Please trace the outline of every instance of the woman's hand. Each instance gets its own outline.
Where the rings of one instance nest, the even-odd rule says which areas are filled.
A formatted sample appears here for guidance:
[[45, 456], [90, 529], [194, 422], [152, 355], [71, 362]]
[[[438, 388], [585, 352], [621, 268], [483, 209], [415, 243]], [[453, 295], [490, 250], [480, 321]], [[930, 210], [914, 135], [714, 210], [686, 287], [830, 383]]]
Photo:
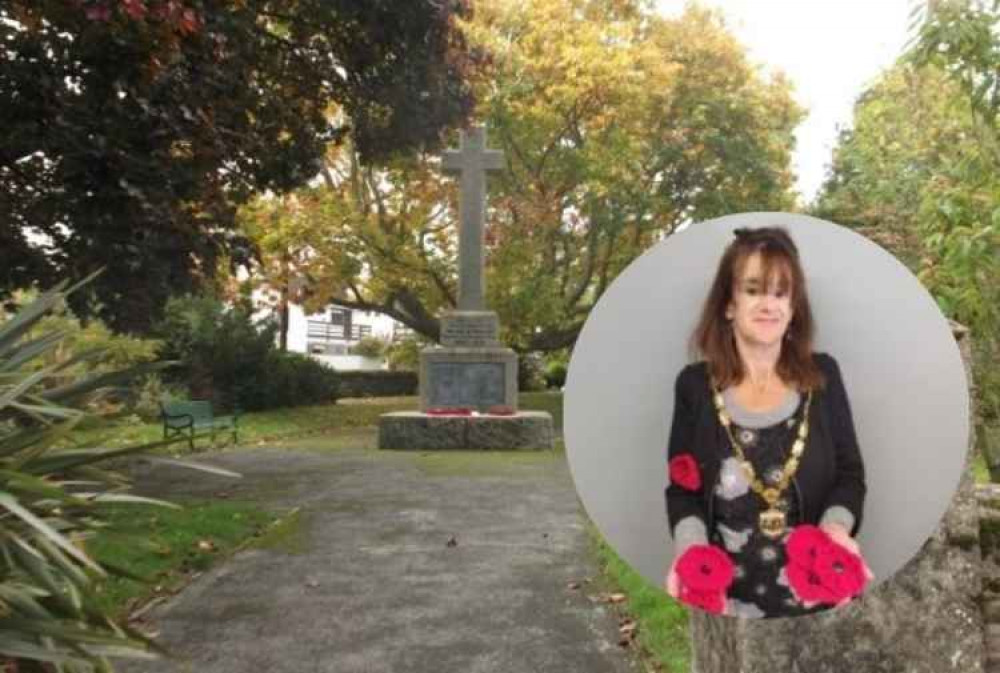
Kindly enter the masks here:
[[861, 553], [859, 545], [855, 539], [850, 536], [849, 532], [843, 525], [836, 523], [827, 523], [819, 527], [830, 536], [834, 541], [861, 558], [866, 577], [868, 581], [874, 580], [874, 576], [864, 559]]
[[665, 578], [664, 587], [667, 593], [676, 600], [679, 600], [680, 594], [680, 590], [679, 579], [676, 572], [677, 557], [675, 556], [671, 563]]
[[[676, 567], [679, 556], [675, 556], [671, 563], [664, 580], [664, 589], [669, 595], [679, 602], [684, 603], [680, 598], [680, 580], [676, 571]], [[728, 601], [724, 601], [724, 606], [722, 615], [729, 615]]]

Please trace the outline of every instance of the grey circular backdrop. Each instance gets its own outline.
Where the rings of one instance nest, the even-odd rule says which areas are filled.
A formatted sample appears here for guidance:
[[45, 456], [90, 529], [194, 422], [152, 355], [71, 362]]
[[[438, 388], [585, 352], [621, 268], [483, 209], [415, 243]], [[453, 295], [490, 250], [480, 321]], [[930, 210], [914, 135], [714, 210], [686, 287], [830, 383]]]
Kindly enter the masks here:
[[948, 323], [919, 281], [888, 252], [856, 233], [827, 221], [789, 213], [744, 213], [695, 224], [646, 251], [616, 278], [591, 312], [572, 352], [564, 395], [564, 432], [569, 466], [583, 505], [609, 544], [646, 579], [660, 587], [673, 552], [663, 497], [667, 483], [666, 450], [673, 407], [673, 386], [676, 375], [688, 361], [687, 344], [722, 253], [737, 227], [785, 226], [799, 248], [817, 328], [816, 351], [827, 351], [838, 360], [848, 393], [865, 466], [868, 488], [859, 544], [878, 582], [886, 579], [912, 557], [937, 526], [957, 488], [963, 468], [969, 432], [969, 401], [965, 371]]

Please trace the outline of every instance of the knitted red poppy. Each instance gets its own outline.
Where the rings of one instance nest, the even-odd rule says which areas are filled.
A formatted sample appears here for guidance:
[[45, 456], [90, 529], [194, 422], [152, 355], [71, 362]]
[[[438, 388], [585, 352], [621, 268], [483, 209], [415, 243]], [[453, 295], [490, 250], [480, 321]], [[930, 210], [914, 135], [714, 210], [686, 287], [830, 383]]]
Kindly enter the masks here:
[[867, 582], [861, 557], [853, 553], [839, 544], [834, 544], [828, 551], [818, 556], [814, 567], [822, 583], [831, 588], [834, 593], [842, 598], [853, 598], [862, 592]]
[[804, 524], [794, 527], [786, 541], [786, 550], [789, 563], [793, 563], [809, 567], [813, 565], [818, 555], [835, 543], [829, 535], [819, 527], [808, 524]]
[[699, 608], [713, 614], [723, 614], [725, 606], [725, 594], [721, 591], [697, 591], [682, 585], [680, 589], [680, 601], [690, 606]]
[[734, 567], [733, 563], [727, 554], [716, 546], [705, 544], [690, 545], [678, 560], [675, 569], [681, 584], [695, 591], [703, 591], [714, 592], [724, 591], [732, 583], [734, 574]]
[[701, 486], [701, 477], [697, 461], [690, 453], [685, 453], [674, 456], [668, 463], [670, 482], [692, 491], [698, 490]]
[[868, 581], [864, 571], [864, 563], [861, 557], [839, 544], [819, 527], [806, 524], [795, 527], [786, 541], [787, 566], [786, 572], [790, 588], [798, 600], [805, 602], [836, 604], [860, 594]]

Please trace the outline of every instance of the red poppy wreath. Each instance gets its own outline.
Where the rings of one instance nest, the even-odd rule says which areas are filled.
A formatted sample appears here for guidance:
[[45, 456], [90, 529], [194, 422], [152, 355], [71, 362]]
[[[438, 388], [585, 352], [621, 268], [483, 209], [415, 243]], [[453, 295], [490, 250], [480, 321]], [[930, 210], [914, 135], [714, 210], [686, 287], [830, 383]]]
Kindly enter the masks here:
[[669, 464], [669, 474], [670, 482], [692, 491], [698, 490], [701, 486], [701, 477], [697, 461], [689, 452], [677, 455], [670, 459]]

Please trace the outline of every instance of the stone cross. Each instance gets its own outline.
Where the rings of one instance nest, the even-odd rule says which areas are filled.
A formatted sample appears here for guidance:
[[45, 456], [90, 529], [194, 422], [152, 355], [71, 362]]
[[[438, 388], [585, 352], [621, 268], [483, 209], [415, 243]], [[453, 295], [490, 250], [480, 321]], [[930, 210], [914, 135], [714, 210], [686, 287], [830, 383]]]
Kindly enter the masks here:
[[485, 130], [482, 126], [475, 126], [467, 132], [461, 132], [459, 150], [448, 150], [443, 153], [442, 166], [444, 172], [460, 175], [460, 211], [458, 311], [481, 311], [485, 309], [484, 234], [486, 191], [486, 171], [503, 169], [503, 152], [496, 150], [487, 150]]

